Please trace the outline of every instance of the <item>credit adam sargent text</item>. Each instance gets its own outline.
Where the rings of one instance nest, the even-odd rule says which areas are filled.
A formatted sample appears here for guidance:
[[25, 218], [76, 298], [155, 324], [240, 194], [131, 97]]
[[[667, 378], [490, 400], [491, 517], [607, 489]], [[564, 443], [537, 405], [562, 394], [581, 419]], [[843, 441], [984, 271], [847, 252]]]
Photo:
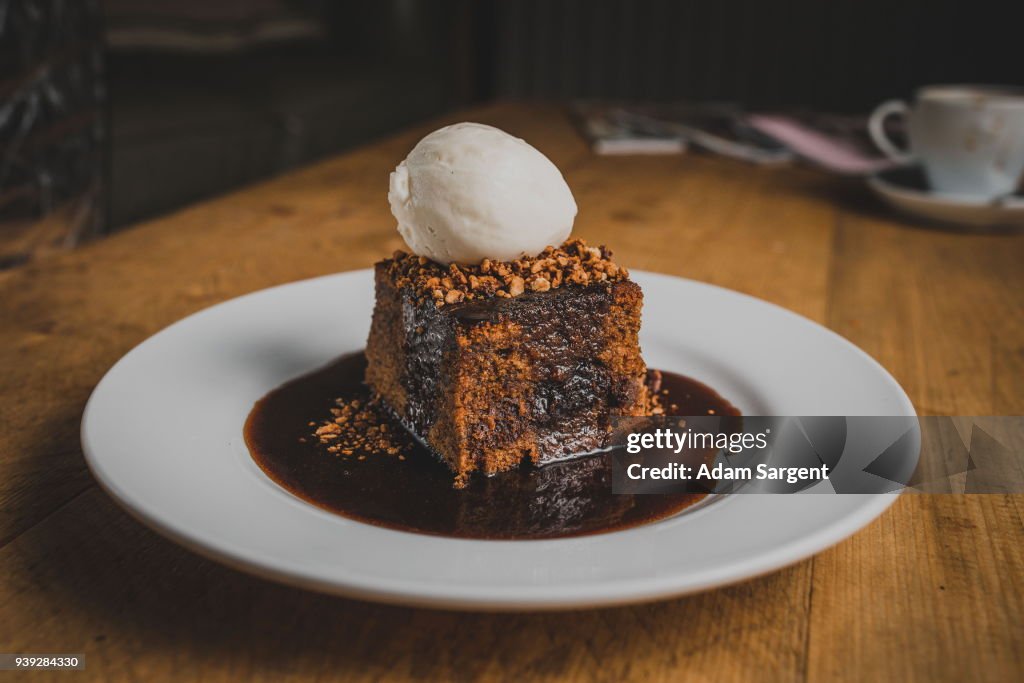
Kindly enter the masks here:
[[674, 479], [685, 480], [703, 479], [713, 483], [722, 480], [744, 481], [763, 480], [783, 480], [791, 484], [807, 480], [825, 480], [828, 475], [828, 466], [823, 464], [817, 467], [774, 467], [761, 462], [755, 468], [744, 466], [732, 466], [721, 463], [710, 464], [702, 463], [695, 467], [679, 463], [671, 463], [662, 467], [646, 467], [636, 462], [627, 466], [627, 476], [634, 480], [670, 480]]

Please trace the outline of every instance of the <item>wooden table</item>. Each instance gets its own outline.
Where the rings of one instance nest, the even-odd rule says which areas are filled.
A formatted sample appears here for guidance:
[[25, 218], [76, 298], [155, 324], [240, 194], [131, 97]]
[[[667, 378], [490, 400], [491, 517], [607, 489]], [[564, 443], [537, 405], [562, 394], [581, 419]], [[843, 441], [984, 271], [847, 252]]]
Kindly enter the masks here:
[[[317, 595], [252, 578], [192, 555], [132, 520], [97, 488], [83, 462], [77, 438], [82, 406], [102, 374], [131, 347], [178, 318], [230, 297], [291, 280], [367, 266], [401, 245], [386, 203], [387, 173], [434, 123], [311, 167], [138, 227], [101, 242], [0, 276], [0, 652], [75, 652], [87, 655], [87, 676], [100, 680], [557, 680], [1021, 680], [1024, 670], [1024, 496], [905, 496], [867, 530], [810, 560], [742, 585], [657, 604], [573, 613], [520, 615], [463, 614], [383, 606]], [[498, 105], [449, 117], [493, 123], [529, 140], [563, 169], [580, 205], [576, 234], [614, 245], [620, 263], [721, 284], [774, 302], [831, 327], [872, 354], [900, 380], [921, 414], [987, 415], [1024, 413], [1024, 237], [934, 231], [890, 215], [860, 188], [806, 169], [764, 169], [695, 154], [682, 157], [600, 158], [591, 155], [559, 108]]]

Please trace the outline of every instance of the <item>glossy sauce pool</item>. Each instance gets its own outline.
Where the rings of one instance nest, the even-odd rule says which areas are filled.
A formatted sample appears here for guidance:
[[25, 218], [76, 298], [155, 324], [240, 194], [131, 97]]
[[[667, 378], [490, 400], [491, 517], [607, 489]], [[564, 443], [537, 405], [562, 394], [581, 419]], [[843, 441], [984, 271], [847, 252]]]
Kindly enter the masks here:
[[[592, 534], [625, 529], [672, 516], [702, 499], [704, 494], [612, 494], [610, 456], [605, 453], [509, 472], [491, 477], [475, 476], [464, 489], [453, 488], [453, 474], [426, 450], [408, 439], [397, 455], [356, 452], [346, 458], [329, 452], [311, 434], [311, 424], [328, 418], [337, 398], [369, 397], [362, 381], [366, 363], [362, 352], [343, 357], [321, 369], [280, 386], [256, 403], [245, 424], [245, 439], [254, 460], [273, 481], [296, 496], [323, 509], [362, 522], [400, 530], [463, 538], [494, 539], [540, 539]], [[663, 404], [675, 404], [677, 415], [738, 415], [736, 408], [706, 385], [679, 375], [662, 372]], [[388, 427], [402, 431], [396, 420]]]

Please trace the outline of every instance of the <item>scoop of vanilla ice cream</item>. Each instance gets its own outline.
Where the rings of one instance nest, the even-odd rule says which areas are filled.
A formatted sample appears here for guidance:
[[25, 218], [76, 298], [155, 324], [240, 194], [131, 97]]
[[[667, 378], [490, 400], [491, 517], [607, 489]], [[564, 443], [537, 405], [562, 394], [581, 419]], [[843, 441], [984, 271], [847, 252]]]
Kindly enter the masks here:
[[421, 140], [390, 176], [389, 202], [400, 233], [413, 253], [441, 263], [475, 264], [485, 258], [505, 261], [538, 254], [548, 245], [560, 245], [570, 234], [577, 208], [570, 189], [556, 166], [539, 151], [524, 141], [493, 127], [475, 123], [460, 123], [439, 129]]

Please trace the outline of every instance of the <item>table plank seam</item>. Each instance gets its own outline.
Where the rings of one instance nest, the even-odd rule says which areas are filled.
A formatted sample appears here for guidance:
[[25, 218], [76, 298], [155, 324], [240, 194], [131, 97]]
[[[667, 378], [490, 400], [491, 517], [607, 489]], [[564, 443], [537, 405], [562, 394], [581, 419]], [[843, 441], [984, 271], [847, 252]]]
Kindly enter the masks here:
[[0, 540], [0, 551], [4, 550], [6, 547], [51, 518], [91, 489], [96, 487], [95, 481], [90, 481], [81, 489], [29, 525], [14, 534]]
[[813, 605], [815, 589], [815, 572], [817, 561], [817, 556], [813, 556], [809, 562], [810, 566], [809, 587], [807, 594], [805, 614], [805, 625], [802, 679], [806, 682], [809, 680], [810, 672], [811, 638], [813, 619]]

